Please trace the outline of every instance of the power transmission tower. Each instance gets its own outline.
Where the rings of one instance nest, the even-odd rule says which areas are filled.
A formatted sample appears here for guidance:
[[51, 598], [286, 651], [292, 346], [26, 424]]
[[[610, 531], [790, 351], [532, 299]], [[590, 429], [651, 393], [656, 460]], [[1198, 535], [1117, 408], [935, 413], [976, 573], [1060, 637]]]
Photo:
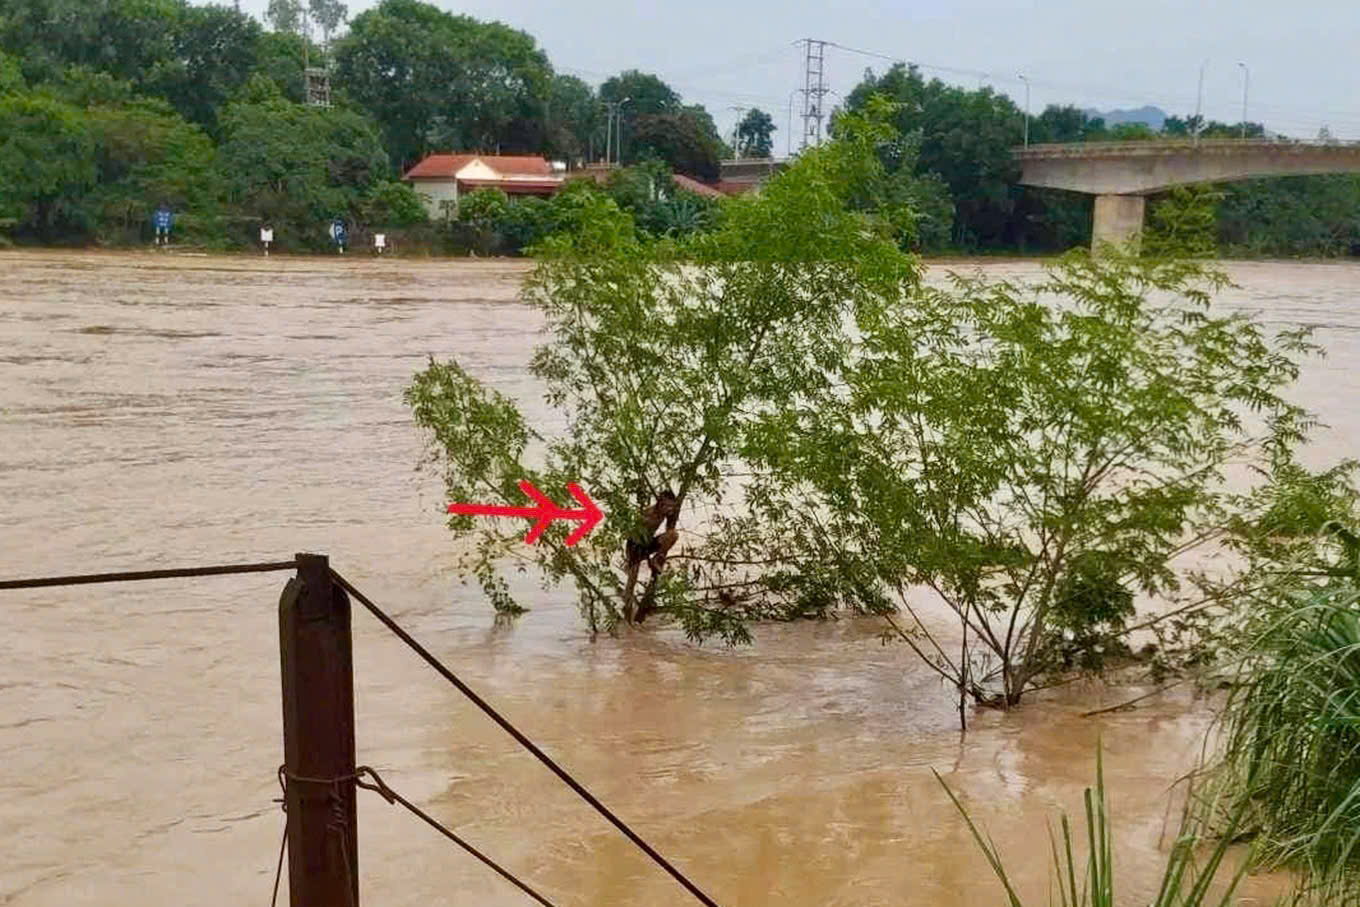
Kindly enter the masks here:
[[824, 99], [829, 90], [825, 78], [824, 60], [827, 41], [806, 38], [801, 41], [805, 48], [803, 100], [803, 135], [802, 148], [821, 143], [822, 125], [824, 114]]
[[309, 49], [311, 42], [311, 22], [308, 10], [304, 5], [302, 9], [302, 32], [304, 55], [304, 73], [307, 105], [325, 108], [331, 107], [329, 68], [326, 51], [323, 50], [322, 66], [312, 66], [309, 56]]

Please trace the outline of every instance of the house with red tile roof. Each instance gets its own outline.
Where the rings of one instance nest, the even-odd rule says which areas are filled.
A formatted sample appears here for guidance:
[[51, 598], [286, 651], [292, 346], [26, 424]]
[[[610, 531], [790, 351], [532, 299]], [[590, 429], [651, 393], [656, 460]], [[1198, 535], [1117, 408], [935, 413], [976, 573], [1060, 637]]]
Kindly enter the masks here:
[[430, 154], [402, 176], [421, 196], [431, 217], [439, 217], [456, 209], [459, 197], [480, 188], [496, 188], [510, 195], [550, 196], [563, 186], [564, 172], [540, 156], [462, 153], [458, 154]]
[[677, 189], [687, 191], [702, 197], [713, 198], [723, 197], [724, 193], [715, 187], [683, 174], [673, 174], [673, 181]]

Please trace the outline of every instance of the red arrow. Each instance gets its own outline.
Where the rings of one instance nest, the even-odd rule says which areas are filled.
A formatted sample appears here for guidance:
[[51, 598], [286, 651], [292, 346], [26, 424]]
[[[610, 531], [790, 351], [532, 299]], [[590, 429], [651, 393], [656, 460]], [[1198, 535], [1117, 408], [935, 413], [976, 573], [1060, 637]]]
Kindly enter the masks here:
[[447, 511], [454, 514], [523, 517], [538, 520], [525, 537], [526, 544], [533, 544], [552, 522], [561, 519], [575, 521], [582, 523], [565, 540], [566, 546], [572, 546], [586, 536], [603, 517], [603, 513], [576, 483], [568, 483], [566, 487], [570, 494], [582, 505], [582, 509], [572, 510], [561, 508], [539, 490], [528, 480], [522, 480], [518, 485], [524, 493], [538, 503], [539, 507], [516, 507], [462, 503], [450, 503]]

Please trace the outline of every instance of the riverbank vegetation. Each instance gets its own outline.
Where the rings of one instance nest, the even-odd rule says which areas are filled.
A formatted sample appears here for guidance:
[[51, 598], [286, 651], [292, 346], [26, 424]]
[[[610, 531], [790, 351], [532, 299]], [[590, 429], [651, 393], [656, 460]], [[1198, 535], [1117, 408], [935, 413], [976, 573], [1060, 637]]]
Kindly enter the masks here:
[[[151, 215], [162, 203], [175, 210], [178, 241], [205, 248], [248, 248], [265, 222], [273, 225], [279, 251], [324, 249], [332, 217], [347, 220], [353, 245], [385, 230], [396, 249], [434, 253], [519, 254], [553, 231], [553, 215], [541, 200], [507, 201], [491, 219], [486, 208], [432, 223], [400, 175], [426, 153], [458, 149], [538, 154], [573, 164], [600, 159], [606, 144], [605, 103], [631, 99], [623, 110], [619, 160], [634, 171], [603, 190], [649, 234], [676, 236], [713, 227], [718, 203], [673, 189], [670, 173], [712, 181], [730, 154], [709, 113], [654, 74], [628, 69], [594, 86], [555, 69], [532, 35], [411, 0], [385, 0], [352, 18], [335, 0], [276, 0], [269, 4], [268, 27], [228, 6], [159, 0], [15, 0], [0, 10], [0, 241], [52, 244], [135, 244], [151, 240]], [[873, 96], [892, 100], [895, 141], [882, 147], [885, 203], [911, 202], [917, 211], [910, 247], [929, 253], [1059, 252], [1090, 241], [1091, 201], [1078, 195], [1019, 187], [1011, 149], [1022, 142], [1025, 114], [1009, 97], [988, 87], [964, 89], [899, 66], [866, 76], [845, 98], [844, 110], [862, 114]], [[1344, 256], [1360, 251], [1360, 176], [1339, 175], [1249, 181], [1225, 185], [1214, 209], [1214, 244], [1226, 254], [1250, 256]], [[1238, 135], [1239, 126], [1171, 117], [1160, 134], [1142, 126], [1108, 125], [1072, 106], [1051, 106], [1030, 121], [1031, 142], [1144, 140], [1198, 128], [1203, 136]], [[752, 109], [735, 132], [743, 154], [769, 154], [780, 147], [773, 117]], [[331, 107], [308, 106], [305, 67], [329, 69]], [[1245, 124], [1248, 135], [1261, 135], [1260, 124]]]

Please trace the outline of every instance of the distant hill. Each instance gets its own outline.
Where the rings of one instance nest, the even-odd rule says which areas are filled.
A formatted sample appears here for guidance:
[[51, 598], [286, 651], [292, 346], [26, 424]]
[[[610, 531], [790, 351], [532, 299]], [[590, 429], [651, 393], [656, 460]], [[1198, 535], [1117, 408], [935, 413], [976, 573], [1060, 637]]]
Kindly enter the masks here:
[[1155, 131], [1161, 131], [1167, 115], [1163, 110], [1156, 106], [1146, 105], [1137, 109], [1102, 111], [1090, 107], [1084, 111], [1089, 118], [1100, 117], [1104, 119], [1107, 126], [1112, 126], [1125, 123], [1143, 123]]

